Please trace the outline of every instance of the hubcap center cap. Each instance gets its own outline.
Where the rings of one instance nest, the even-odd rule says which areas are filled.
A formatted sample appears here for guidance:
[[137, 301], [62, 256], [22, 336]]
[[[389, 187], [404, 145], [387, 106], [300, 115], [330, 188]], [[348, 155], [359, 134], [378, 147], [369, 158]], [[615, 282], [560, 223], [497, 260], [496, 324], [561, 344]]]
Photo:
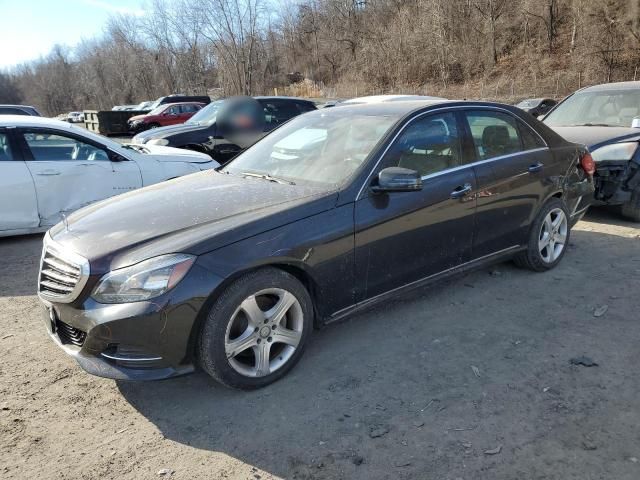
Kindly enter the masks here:
[[267, 326], [265, 326], [260, 329], [259, 333], [262, 338], [266, 338], [270, 335], [271, 331], [271, 328]]

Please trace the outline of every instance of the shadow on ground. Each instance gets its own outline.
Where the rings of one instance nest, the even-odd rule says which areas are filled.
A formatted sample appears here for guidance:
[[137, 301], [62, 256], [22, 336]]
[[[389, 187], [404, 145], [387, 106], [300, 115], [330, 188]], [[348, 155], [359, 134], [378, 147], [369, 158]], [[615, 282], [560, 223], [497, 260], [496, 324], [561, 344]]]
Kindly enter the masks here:
[[[487, 479], [514, 478], [577, 479], [594, 478], [638, 479], [638, 467], [627, 459], [639, 455], [637, 429], [640, 413], [637, 403], [639, 376], [633, 366], [637, 360], [640, 331], [637, 322], [637, 293], [640, 286], [640, 243], [638, 239], [575, 229], [568, 252], [558, 269], [542, 274], [519, 270], [508, 263], [475, 272], [434, 287], [415, 291], [345, 322], [316, 332], [302, 361], [286, 378], [268, 388], [253, 392], [237, 392], [220, 387], [202, 373], [157, 383], [117, 383], [123, 397], [169, 439], [199, 449], [222, 452], [278, 476], [290, 478], [458, 478]], [[595, 369], [569, 365], [570, 357], [588, 354], [601, 365]], [[593, 310], [604, 303], [610, 306], [605, 316], [594, 319]], [[602, 213], [596, 212], [585, 220], [598, 221]]]
[[34, 295], [37, 291], [38, 274], [42, 245], [42, 234], [7, 237], [0, 237], [0, 247], [3, 253], [0, 263], [0, 296], [6, 297]]

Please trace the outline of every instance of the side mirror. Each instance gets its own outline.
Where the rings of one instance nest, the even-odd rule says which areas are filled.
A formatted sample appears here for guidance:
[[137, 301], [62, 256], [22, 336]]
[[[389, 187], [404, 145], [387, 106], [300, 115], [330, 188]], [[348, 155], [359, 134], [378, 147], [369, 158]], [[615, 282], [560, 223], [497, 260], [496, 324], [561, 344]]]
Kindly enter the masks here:
[[632, 128], [640, 128], [640, 117], [637, 117], [633, 118], [631, 125]]
[[422, 179], [417, 171], [400, 167], [388, 167], [379, 172], [378, 177], [378, 184], [371, 187], [371, 190], [376, 193], [389, 192], [401, 192], [418, 191], [422, 189]]

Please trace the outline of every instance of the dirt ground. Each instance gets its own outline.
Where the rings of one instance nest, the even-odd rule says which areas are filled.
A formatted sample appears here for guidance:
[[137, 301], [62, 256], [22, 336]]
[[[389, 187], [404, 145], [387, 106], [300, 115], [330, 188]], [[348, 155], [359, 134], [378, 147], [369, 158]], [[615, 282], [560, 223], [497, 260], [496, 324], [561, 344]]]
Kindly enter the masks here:
[[[95, 378], [85, 373], [47, 337], [41, 318], [41, 308], [34, 294], [42, 236], [0, 239], [0, 477], [4, 479], [332, 479], [517, 480], [528, 479], [589, 480], [593, 479], [636, 480], [640, 477], [640, 228], [604, 211], [595, 211], [575, 227], [567, 255], [556, 270], [538, 275], [504, 263], [403, 297], [337, 325], [316, 332], [305, 357], [287, 378], [261, 391], [246, 393], [223, 389], [201, 373], [161, 382], [131, 383]], [[599, 364], [592, 367], [570, 365], [571, 358], [585, 355]]]

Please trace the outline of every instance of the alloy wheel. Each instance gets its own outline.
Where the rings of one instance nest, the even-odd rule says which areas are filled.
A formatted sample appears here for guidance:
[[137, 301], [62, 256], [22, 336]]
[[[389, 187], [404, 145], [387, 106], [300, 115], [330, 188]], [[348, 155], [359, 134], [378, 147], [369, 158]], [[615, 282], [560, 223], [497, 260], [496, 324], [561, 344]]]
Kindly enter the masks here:
[[568, 220], [563, 210], [559, 208], [555, 208], [547, 214], [542, 224], [539, 236], [538, 245], [540, 254], [544, 262], [548, 263], [552, 263], [559, 258], [565, 248], [568, 230]]
[[235, 371], [247, 377], [264, 377], [276, 371], [290, 360], [301, 340], [304, 326], [302, 307], [296, 297], [289, 291], [279, 288], [272, 288], [262, 290], [244, 299], [232, 315], [228, 323], [225, 336], [225, 351], [228, 362]]

